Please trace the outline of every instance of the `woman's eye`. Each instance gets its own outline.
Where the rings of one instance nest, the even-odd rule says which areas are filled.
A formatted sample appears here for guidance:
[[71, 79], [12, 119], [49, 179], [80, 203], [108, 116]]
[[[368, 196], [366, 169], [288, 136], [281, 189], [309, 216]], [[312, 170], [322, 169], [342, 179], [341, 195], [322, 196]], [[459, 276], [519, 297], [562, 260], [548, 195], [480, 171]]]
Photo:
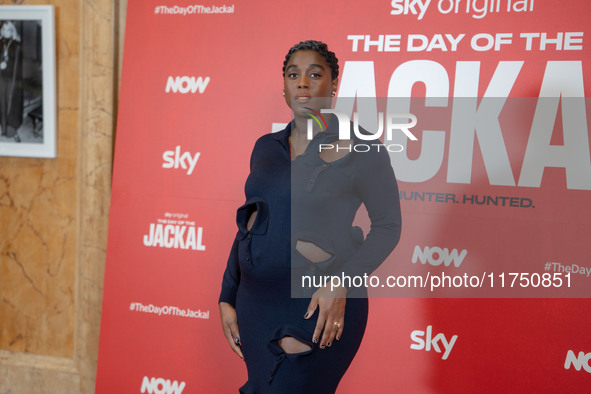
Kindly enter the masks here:
[[297, 78], [298, 76], [298, 74], [296, 73], [290, 73], [289, 72], [288, 77], [294, 79], [292, 78]]
[[317, 78], [321, 77], [321, 74], [317, 73], [311, 73], [310, 76], [312, 78]]

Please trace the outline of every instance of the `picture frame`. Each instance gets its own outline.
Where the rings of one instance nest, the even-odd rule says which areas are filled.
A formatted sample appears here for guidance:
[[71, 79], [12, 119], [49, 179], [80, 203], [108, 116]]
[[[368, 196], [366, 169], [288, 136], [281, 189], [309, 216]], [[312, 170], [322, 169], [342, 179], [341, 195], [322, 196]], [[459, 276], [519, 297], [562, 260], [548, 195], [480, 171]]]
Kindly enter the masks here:
[[0, 6], [0, 156], [55, 158], [57, 154], [56, 109], [55, 20], [54, 7], [50, 5], [41, 6]]

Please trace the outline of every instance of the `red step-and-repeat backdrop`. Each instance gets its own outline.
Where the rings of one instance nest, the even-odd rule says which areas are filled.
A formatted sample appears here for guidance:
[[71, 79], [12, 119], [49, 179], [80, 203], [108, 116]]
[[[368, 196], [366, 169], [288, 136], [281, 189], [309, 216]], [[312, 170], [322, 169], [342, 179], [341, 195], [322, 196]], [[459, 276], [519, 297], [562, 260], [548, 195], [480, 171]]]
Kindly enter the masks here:
[[[97, 393], [232, 393], [246, 381], [246, 368], [229, 347], [221, 329], [217, 302], [224, 268], [235, 233], [235, 209], [241, 205], [251, 150], [257, 138], [286, 124], [292, 116], [282, 97], [282, 64], [287, 50], [300, 40], [322, 40], [338, 55], [341, 73], [335, 106], [351, 114], [351, 97], [382, 97], [388, 112], [417, 114], [416, 142], [397, 132], [388, 143], [403, 145], [404, 151], [390, 154], [399, 183], [404, 226], [400, 243], [378, 272], [398, 276], [398, 287], [373, 288], [368, 326], [362, 346], [339, 387], [338, 393], [559, 392], [587, 392], [591, 382], [591, 168], [588, 121], [590, 110], [584, 93], [590, 90], [591, 3], [585, 0], [403, 0], [270, 2], [238, 0], [197, 5], [193, 1], [129, 0], [128, 5], [96, 389]], [[413, 275], [426, 279], [426, 287], [402, 283]]]

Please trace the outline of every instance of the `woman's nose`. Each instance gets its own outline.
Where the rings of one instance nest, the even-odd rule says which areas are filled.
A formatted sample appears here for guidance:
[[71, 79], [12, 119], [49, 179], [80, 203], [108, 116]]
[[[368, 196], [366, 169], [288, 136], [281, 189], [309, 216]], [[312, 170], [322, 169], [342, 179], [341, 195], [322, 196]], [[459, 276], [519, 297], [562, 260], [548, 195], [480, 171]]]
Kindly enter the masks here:
[[297, 85], [298, 88], [308, 88], [309, 86], [309, 82], [307, 76], [303, 75], [301, 75], [297, 82], [298, 82]]

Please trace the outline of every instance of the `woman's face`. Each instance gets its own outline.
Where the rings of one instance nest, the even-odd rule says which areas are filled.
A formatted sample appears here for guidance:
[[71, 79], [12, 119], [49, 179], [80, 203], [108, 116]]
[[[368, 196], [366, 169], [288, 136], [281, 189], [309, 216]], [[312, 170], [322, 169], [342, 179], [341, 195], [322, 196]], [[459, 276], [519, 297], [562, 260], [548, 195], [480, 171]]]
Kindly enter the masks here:
[[304, 112], [310, 112], [304, 108], [306, 107], [319, 111], [323, 108], [331, 108], [332, 94], [336, 91], [338, 79], [332, 79], [331, 70], [329, 66], [321, 55], [315, 51], [311, 50], [301, 50], [293, 53], [285, 67], [284, 86], [285, 98], [287, 105], [291, 108], [295, 115], [306, 116]]
[[15, 28], [13, 24], [8, 22], [5, 22], [2, 26], [0, 30], [0, 35], [4, 38], [8, 39], [14, 37], [14, 34]]

